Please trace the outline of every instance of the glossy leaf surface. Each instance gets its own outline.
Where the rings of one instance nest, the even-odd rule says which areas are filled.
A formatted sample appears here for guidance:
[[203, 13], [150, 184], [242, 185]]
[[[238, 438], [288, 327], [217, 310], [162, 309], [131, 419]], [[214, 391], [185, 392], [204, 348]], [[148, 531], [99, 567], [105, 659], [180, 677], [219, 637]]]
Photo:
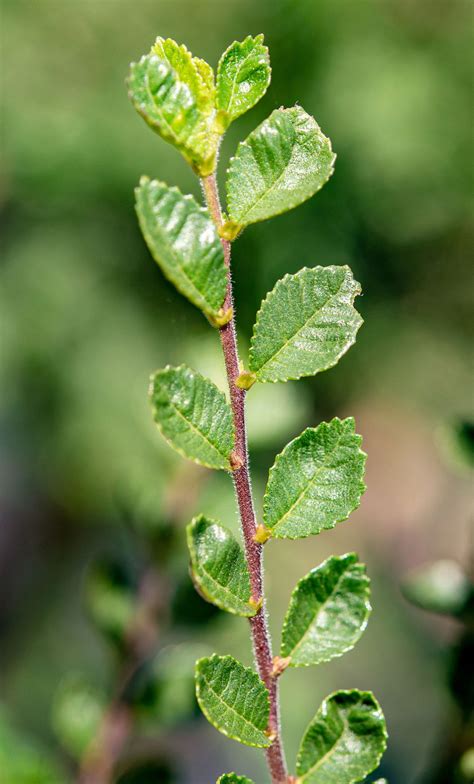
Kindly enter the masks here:
[[319, 664], [341, 655], [353, 648], [365, 629], [371, 608], [369, 603], [370, 585], [364, 565], [358, 562], [357, 554], [351, 553], [338, 557], [333, 555], [299, 581], [293, 593], [285, 619], [282, 634], [281, 657], [291, 657], [290, 666], [306, 666]]
[[250, 35], [242, 42], [235, 42], [229, 46], [220, 59], [217, 72], [216, 106], [220, 114], [220, 119], [224, 127], [228, 126], [231, 122], [254, 106], [266, 92], [271, 78], [268, 48], [263, 45], [264, 35], [259, 35], [254, 38]]
[[152, 256], [161, 268], [164, 274], [180, 292], [207, 315], [217, 316], [226, 295], [227, 278], [221, 241], [207, 210], [199, 206], [192, 196], [183, 194], [175, 187], [171, 188], [161, 182], [142, 177], [136, 191], [136, 209], [141, 229]]
[[149, 54], [142, 57], [139, 62], [131, 64], [128, 82], [129, 96], [137, 111], [153, 129], [165, 140], [173, 144], [202, 177], [214, 171], [219, 137], [214, 127], [215, 114], [214, 101], [214, 82], [212, 70], [204, 61], [194, 58], [185, 46], [180, 46], [170, 39], [166, 40], [159, 38]]
[[187, 538], [191, 559], [193, 578], [204, 598], [226, 611], [234, 614], [248, 617], [254, 615], [256, 611], [249, 602], [251, 597], [250, 578], [245, 556], [242, 547], [229, 530], [220, 524], [201, 515], [193, 520], [187, 528]]
[[386, 731], [384, 718], [379, 705], [371, 693], [353, 690], [336, 692], [324, 700], [314, 719], [310, 723], [302, 740], [297, 759], [297, 772], [300, 784], [353, 784], [360, 781], [377, 767], [386, 747]]
[[231, 656], [218, 656], [214, 654], [209, 658], [200, 659], [196, 664], [196, 694], [201, 709], [210, 723], [223, 734], [246, 745], [263, 748], [270, 746], [270, 740], [266, 733], [269, 716], [269, 694], [264, 684], [252, 669], [245, 667]]
[[342, 420], [335, 418], [328, 423], [323, 422], [317, 428], [309, 428], [287, 445], [277, 458], [270, 472], [264, 499], [264, 524], [275, 537], [296, 539], [319, 533], [346, 519], [359, 504], [361, 496], [365, 489], [363, 478], [366, 456], [360, 449], [361, 437], [355, 433], [355, 425], [353, 417]]
[[210, 468], [221, 469], [230, 469], [229, 456], [233, 448], [234, 441], [231, 409], [224, 395], [213, 382], [185, 366], [169, 367], [158, 371], [151, 377], [150, 396], [154, 419], [163, 435], [170, 445], [185, 457]]
[[285, 109], [277, 109], [238, 146], [236, 154], [230, 161], [227, 180], [227, 199], [230, 228], [235, 236], [238, 231], [249, 224], [264, 220], [294, 208], [315, 194], [331, 176], [335, 159], [329, 139], [325, 137], [315, 120], [299, 106]]
[[285, 381], [315, 374], [333, 366], [355, 341], [357, 332], [362, 323], [362, 318], [353, 306], [354, 299], [361, 291], [360, 286], [354, 279], [349, 267], [325, 267], [305, 268], [293, 275], [287, 275], [279, 281], [263, 302], [257, 317], [250, 349], [249, 365], [259, 381], [268, 382]]

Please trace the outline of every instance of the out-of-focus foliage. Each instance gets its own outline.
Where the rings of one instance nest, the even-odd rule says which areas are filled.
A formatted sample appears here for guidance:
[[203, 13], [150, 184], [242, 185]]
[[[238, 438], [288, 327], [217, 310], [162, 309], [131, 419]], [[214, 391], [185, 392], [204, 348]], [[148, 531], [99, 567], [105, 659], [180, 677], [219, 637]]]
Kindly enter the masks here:
[[2, 707], [0, 714], [0, 771], [2, 784], [64, 784], [65, 780], [64, 775], [55, 762], [38, 744], [32, 743], [10, 725], [7, 719], [6, 713]]
[[[260, 498], [272, 456], [312, 418], [313, 424], [359, 405], [358, 430], [369, 438], [368, 491], [354, 523], [340, 527], [340, 554], [354, 547], [369, 564], [378, 598], [371, 625], [354, 652], [325, 680], [336, 689], [356, 681], [374, 686], [387, 716], [392, 741], [382, 773], [393, 784], [412, 784], [425, 767], [451, 700], [441, 678], [438, 637], [401, 603], [396, 583], [408, 568], [431, 559], [461, 557], [466, 547], [466, 491], [464, 482], [438, 460], [434, 429], [470, 419], [470, 276], [468, 263], [472, 229], [469, 219], [471, 132], [469, 117], [472, 33], [470, 0], [386, 0], [306, 0], [209, 2], [148, 0], [69, 3], [5, 0], [3, 7], [3, 116], [1, 196], [3, 246], [0, 287], [0, 332], [2, 519], [0, 535], [2, 695], [17, 726], [54, 747], [46, 719], [59, 678], [70, 670], [90, 670], [109, 687], [110, 654], [83, 615], [80, 595], [86, 563], [107, 544], [127, 553], [131, 543], [122, 526], [149, 537], [157, 561], [172, 552], [172, 617], [182, 622], [162, 642], [172, 644], [197, 634], [202, 641], [223, 639], [237, 656], [248, 645], [231, 618], [205, 627], [197, 622], [215, 616], [215, 608], [196, 597], [188, 576], [183, 533], [196, 497], [203, 512], [233, 527], [232, 494], [225, 478], [185, 468], [154, 432], [146, 396], [150, 368], [184, 360], [220, 385], [224, 375], [218, 347], [203, 318], [168, 285], [150, 260], [136, 226], [132, 190], [142, 173], [178, 184], [182, 192], [200, 193], [184, 162], [158, 137], [144, 131], [126, 96], [124, 73], [157, 34], [187, 41], [193, 51], [215, 65], [222, 49], [236, 38], [263, 31], [272, 53], [273, 84], [250, 114], [232, 123], [221, 152], [221, 185], [228, 156], [275, 105], [299, 103], [317, 117], [338, 153], [336, 173], [314, 202], [244, 233], [235, 248], [235, 283], [242, 347], [249, 338], [258, 303], [283, 274], [306, 265], [350, 264], [365, 293], [358, 306], [365, 320], [357, 347], [330, 373], [299, 385], [255, 385], [248, 399], [254, 485]], [[297, 578], [329, 555], [323, 534], [316, 550], [294, 542], [294, 559], [283, 557], [278, 547], [268, 556], [269, 592], [282, 619]], [[264, 779], [253, 758], [237, 747], [232, 759], [222, 760], [209, 732], [198, 774], [183, 751], [179, 761], [189, 782], [214, 781], [221, 770], [243, 771], [257, 781]], [[290, 694], [281, 686], [291, 758], [315, 704], [327, 692], [317, 680], [311, 693], [295, 671]], [[187, 748], [202, 752], [204, 729], [184, 729]], [[403, 680], [410, 688], [413, 706], [408, 716], [398, 685]], [[171, 480], [186, 484], [188, 500], [166, 491]], [[384, 639], [383, 655], [376, 655], [378, 640]], [[298, 696], [299, 714], [288, 711]], [[134, 780], [124, 772], [121, 784]]]

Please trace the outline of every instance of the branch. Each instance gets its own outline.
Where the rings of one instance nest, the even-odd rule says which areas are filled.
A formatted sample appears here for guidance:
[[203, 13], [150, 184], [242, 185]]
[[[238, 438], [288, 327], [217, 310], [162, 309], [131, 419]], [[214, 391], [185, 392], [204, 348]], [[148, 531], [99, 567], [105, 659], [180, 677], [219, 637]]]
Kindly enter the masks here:
[[[263, 545], [254, 539], [257, 527], [250, 480], [245, 415], [245, 402], [246, 390], [238, 387], [235, 382], [240, 373], [233, 300], [231, 269], [231, 243], [227, 240], [221, 238], [228, 277], [227, 291], [223, 306], [225, 312], [232, 308], [232, 319], [219, 329], [226, 369], [235, 431], [235, 458], [234, 462], [237, 467], [232, 473], [242, 527], [247, 562], [250, 574], [252, 597], [257, 604], [262, 599], [261, 606], [257, 614], [249, 619], [256, 663], [261, 678], [269, 691], [270, 705], [269, 732], [274, 739], [271, 746], [266, 750], [267, 761], [273, 784], [289, 784], [288, 776], [282, 743], [279, 711], [278, 680], [273, 674], [273, 661], [270, 637], [265, 614], [265, 600], [263, 590]], [[201, 179], [204, 194], [211, 216], [218, 227], [222, 226], [222, 214], [215, 173]]]

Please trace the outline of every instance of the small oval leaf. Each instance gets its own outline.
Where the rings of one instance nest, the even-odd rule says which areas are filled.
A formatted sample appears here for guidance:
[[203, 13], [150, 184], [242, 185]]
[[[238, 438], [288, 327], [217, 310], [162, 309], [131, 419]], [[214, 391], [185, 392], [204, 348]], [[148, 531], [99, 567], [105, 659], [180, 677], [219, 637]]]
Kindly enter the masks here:
[[300, 107], [276, 110], [239, 145], [235, 157], [231, 158], [227, 179], [227, 198], [229, 223], [233, 229], [234, 237], [243, 227], [290, 210], [310, 198], [322, 187], [332, 174], [335, 157], [329, 139], [325, 137], [315, 120]]
[[346, 519], [359, 504], [365, 488], [363, 479], [366, 456], [360, 449], [361, 437], [355, 433], [355, 425], [353, 417], [342, 420], [335, 418], [328, 423], [323, 422], [317, 428], [308, 428], [297, 438], [290, 442], [277, 457], [270, 473], [264, 499], [264, 524], [274, 537], [296, 539], [319, 533]]
[[371, 609], [369, 601], [370, 589], [370, 582], [366, 574], [365, 566], [358, 562], [357, 554], [351, 553], [338, 557], [333, 555], [299, 581], [293, 593], [285, 619], [282, 634], [281, 657], [291, 657], [290, 665], [294, 667], [316, 665], [341, 655], [353, 648], [365, 629]]
[[191, 561], [193, 578], [204, 598], [227, 612], [246, 617], [255, 616], [256, 608], [249, 603], [251, 598], [250, 576], [242, 547], [229, 530], [216, 522], [201, 515], [193, 520], [187, 527], [187, 538]]
[[215, 784], [254, 784], [254, 782], [247, 777], [238, 775], [235, 773], [229, 773], [227, 774], [223, 774], [218, 780]]
[[379, 705], [371, 693], [353, 690], [337, 692], [326, 698], [305, 732], [297, 757], [297, 772], [300, 784], [353, 784], [360, 781], [377, 767], [386, 747], [387, 736], [384, 717]]
[[166, 276], [184, 296], [207, 315], [217, 317], [225, 297], [227, 285], [227, 277], [222, 246], [215, 226], [207, 210], [199, 206], [191, 195], [184, 196], [176, 187], [169, 187], [164, 183], [143, 176], [136, 190], [136, 209], [141, 229], [151, 254]]
[[231, 656], [219, 656], [215, 654], [210, 657], [200, 659], [196, 664], [196, 689], [197, 699], [202, 711], [210, 723], [223, 734], [246, 745], [262, 748], [268, 747], [272, 742], [266, 733], [269, 716], [269, 693], [264, 684], [252, 669], [245, 667]]
[[169, 366], [158, 371], [151, 377], [150, 396], [155, 421], [168, 443], [182, 455], [200, 464], [210, 468], [231, 470], [229, 459], [234, 443], [231, 409], [224, 395], [213, 382], [187, 367], [183, 365], [175, 368]]
[[263, 45], [264, 35], [259, 35], [254, 38], [249, 36], [242, 42], [235, 42], [231, 44], [221, 57], [218, 65], [217, 76], [216, 104], [223, 126], [227, 127], [231, 122], [254, 106], [266, 92], [271, 78], [268, 48]]
[[285, 275], [267, 296], [258, 313], [250, 348], [249, 367], [256, 375], [257, 380], [263, 382], [286, 381], [316, 374], [335, 365], [341, 357], [355, 341], [357, 332], [362, 323], [362, 318], [353, 306], [354, 299], [361, 292], [360, 285], [354, 279], [348, 266], [336, 266], [305, 268], [293, 275]]
[[180, 46], [170, 39], [164, 40], [159, 38], [149, 54], [142, 57], [139, 62], [131, 64], [128, 82], [129, 96], [137, 111], [152, 129], [178, 149], [185, 158], [202, 177], [214, 172], [220, 133], [215, 130], [214, 87], [212, 70], [208, 64], [192, 56], [184, 46]]

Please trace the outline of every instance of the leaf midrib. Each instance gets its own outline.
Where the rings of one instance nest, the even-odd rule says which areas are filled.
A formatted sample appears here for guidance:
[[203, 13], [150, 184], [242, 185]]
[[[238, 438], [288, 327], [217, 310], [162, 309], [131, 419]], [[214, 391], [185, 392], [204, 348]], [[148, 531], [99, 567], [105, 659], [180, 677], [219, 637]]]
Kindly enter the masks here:
[[307, 771], [303, 774], [302, 783], [303, 784], [306, 777], [311, 775], [318, 770], [324, 762], [332, 756], [335, 752], [343, 737], [345, 732], [348, 728], [347, 721], [346, 723], [345, 717], [340, 717], [343, 724], [342, 730], [336, 741], [326, 753]]
[[339, 577], [331, 593], [324, 602], [320, 604], [318, 608], [314, 614], [306, 630], [302, 636], [297, 644], [293, 647], [291, 651], [288, 655], [293, 657], [295, 653], [298, 649], [303, 643], [311, 628], [314, 622], [316, 617], [322, 612], [330, 600], [334, 595], [338, 589], [342, 580], [344, 579], [350, 567], [348, 567]]
[[[295, 144], [292, 145], [290, 158], [281, 173], [267, 190], [262, 193], [252, 205], [252, 206], [247, 209], [239, 221], [235, 221], [240, 225], [246, 225], [243, 222], [246, 216], [254, 210], [260, 202], [270, 194], [284, 175], [290, 166], [293, 158]], [[252, 150], [253, 157], [257, 164], [260, 173], [261, 171], [256, 158]], [[248, 141], [246, 141], [241, 144], [251, 146]], [[263, 175], [261, 175], [263, 180], [264, 180]]]
[[324, 469], [328, 468], [328, 460], [333, 456], [335, 451], [339, 448], [341, 441], [346, 432], [342, 431], [339, 435], [336, 443], [331, 452], [326, 454], [322, 463], [316, 470], [304, 489], [286, 512], [270, 530], [275, 531], [299, 503], [313, 485], [316, 479]]
[[219, 456], [224, 458], [227, 466], [229, 465], [228, 455], [225, 454], [219, 450], [217, 446], [188, 419], [178, 408], [176, 403], [169, 399], [169, 404], [174, 410], [190, 428], [208, 444]]
[[[210, 691], [214, 694], [218, 701], [234, 714], [235, 716], [251, 728], [254, 732], [259, 733], [262, 735], [265, 735], [264, 730], [259, 729], [256, 725], [251, 723], [248, 719], [245, 719], [242, 715], [238, 713], [236, 709], [229, 705], [213, 687], [210, 682], [201, 671], [201, 676]], [[239, 692], [240, 691], [242, 684], [240, 681], [238, 688]], [[226, 686], [229, 684], [227, 682]]]
[[[199, 121], [189, 130], [187, 134], [178, 134], [168, 122], [162, 110], [153, 98], [153, 94], [149, 87], [148, 68], [147, 69], [145, 82], [146, 90], [152, 105], [156, 108], [161, 118], [161, 122], [165, 125], [170, 135], [175, 139], [177, 144], [184, 150], [189, 157], [203, 163], [205, 158], [190, 147], [182, 137], [187, 135], [188, 141], [200, 133], [206, 133], [208, 123], [205, 115], [201, 111], [196, 102], [196, 97], [187, 83], [179, 79], [177, 72], [171, 65], [168, 60], [164, 60], [156, 55], [161, 62], [167, 62], [170, 69], [176, 76], [176, 82], [187, 87], [192, 97], [199, 116]], [[201, 131], [197, 130], [201, 124], [201, 118], [205, 127]]]
[[[228, 587], [224, 586], [220, 583], [206, 570], [204, 566], [201, 566], [202, 571], [204, 572], [206, 576], [213, 584], [216, 587], [231, 597], [235, 599], [236, 597], [240, 604], [245, 605], [250, 609], [252, 609], [249, 603], [245, 599], [241, 599], [238, 595], [232, 592]], [[199, 562], [196, 556], [196, 563], [199, 568]], [[194, 548], [194, 551], [197, 557], [196, 547]]]
[[[204, 311], [212, 315], [216, 313], [216, 310], [206, 298], [204, 294], [200, 291], [190, 278], [184, 266], [177, 261], [179, 257], [174, 250], [172, 244], [167, 239], [166, 232], [161, 228], [161, 224], [156, 224], [158, 225], [162, 243], [168, 247], [169, 253], [170, 255], [175, 261], [174, 269], [178, 271], [189, 285], [195, 298], [204, 306]], [[150, 199], [147, 199], [147, 203], [148, 209], [152, 212], [150, 204]], [[191, 215], [188, 211], [186, 219]], [[171, 267], [173, 269], [172, 264]]]
[[229, 114], [231, 113], [232, 103], [234, 97], [235, 87], [237, 82], [238, 76], [243, 68], [244, 64], [248, 61], [255, 52], [253, 49], [252, 51], [248, 53], [243, 61], [241, 61], [238, 67], [233, 80], [232, 79], [232, 84], [230, 97], [228, 103], [227, 113]]
[[[339, 295], [343, 286], [347, 279], [347, 273], [346, 273], [337, 291], [328, 297], [323, 304], [308, 317], [305, 321], [293, 334], [289, 336], [276, 352], [268, 359], [255, 371], [257, 374], [261, 372], [264, 367], [273, 362], [278, 355], [289, 345], [302, 330], [306, 328], [311, 320], [325, 308], [327, 307], [329, 303]], [[353, 303], [350, 304], [353, 308]]]

